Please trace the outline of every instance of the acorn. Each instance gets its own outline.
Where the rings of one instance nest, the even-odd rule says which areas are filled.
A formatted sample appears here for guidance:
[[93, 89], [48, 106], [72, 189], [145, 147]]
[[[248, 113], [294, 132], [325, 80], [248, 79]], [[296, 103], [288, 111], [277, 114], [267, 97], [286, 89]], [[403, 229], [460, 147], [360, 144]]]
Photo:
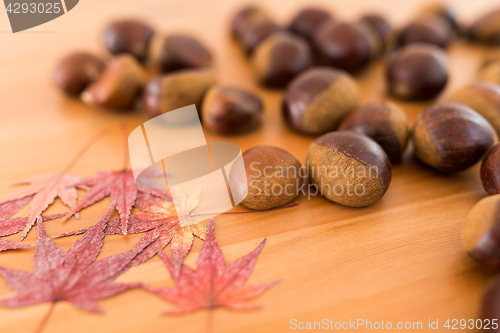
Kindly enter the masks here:
[[210, 51], [198, 40], [190, 36], [184, 35], [171, 35], [167, 36], [156, 36], [151, 40], [148, 61], [148, 65], [161, 73], [167, 73], [184, 69], [190, 69], [208, 67], [212, 64], [212, 57]]
[[354, 73], [364, 68], [370, 61], [373, 58], [380, 53], [381, 47], [379, 39], [375, 32], [364, 24], [358, 22], [354, 23], [327, 21], [316, 30], [313, 43], [321, 61], [325, 65], [345, 70], [351, 73]]
[[144, 89], [143, 97], [143, 101], [146, 111], [151, 117], [155, 117], [164, 113], [189, 105], [195, 104], [198, 110], [200, 110], [202, 99], [208, 89], [216, 83], [215, 73], [213, 69], [194, 69], [181, 71], [153, 78], [149, 80]]
[[219, 134], [226, 135], [233, 135], [245, 133], [254, 130], [260, 125], [263, 111], [263, 105], [260, 99], [256, 96], [246, 91], [237, 88], [229, 87], [213, 86], [206, 94], [203, 100], [202, 108], [202, 112], [203, 125], [212, 131]]
[[145, 74], [143, 69], [135, 58], [128, 54], [122, 54], [112, 59], [99, 77], [82, 92], [81, 98], [86, 104], [109, 108], [125, 109], [129, 108], [133, 105], [145, 82]]
[[306, 71], [293, 80], [287, 88], [284, 94], [282, 104], [282, 110], [285, 120], [291, 128], [301, 133], [312, 135], [319, 135], [336, 129], [342, 118], [350, 111], [357, 106], [359, 99], [359, 90], [356, 82], [350, 75], [343, 71], [322, 67], [315, 67]]
[[497, 143], [492, 147], [484, 158], [482, 162], [480, 172], [481, 180], [483, 187], [488, 194], [493, 195], [500, 194], [500, 143]]
[[105, 29], [102, 40], [105, 47], [111, 54], [116, 55], [123, 53], [127, 53], [133, 55], [138, 60], [142, 62], [146, 57], [149, 43], [154, 33], [154, 29], [150, 26], [142, 21], [131, 19], [126, 19], [113, 22]]
[[497, 46], [500, 46], [500, 8], [483, 15], [476, 20], [472, 24], [469, 29], [469, 36], [472, 40]]
[[394, 39], [394, 32], [392, 27], [390, 23], [386, 18], [379, 14], [373, 13], [369, 13], [371, 14], [366, 14], [360, 17], [358, 21], [365, 25], [373, 30], [378, 37], [382, 52], [388, 49], [392, 46]]
[[498, 61], [493, 61], [483, 67], [478, 74], [478, 79], [496, 84], [496, 85], [500, 85], [500, 60], [496, 60]]
[[496, 271], [500, 270], [500, 195], [489, 196], [479, 201], [472, 209], [467, 216], [462, 229], [462, 242], [465, 249], [469, 256], [481, 265], [492, 270]]
[[365, 134], [371, 138], [379, 144], [393, 163], [399, 161], [407, 145], [409, 133], [408, 126], [408, 120], [404, 111], [394, 103], [380, 102], [366, 104], [355, 109], [346, 116], [341, 123], [338, 130], [342, 131], [346, 130], [350, 130]]
[[246, 175], [240, 175], [240, 168], [232, 168], [229, 177], [229, 182], [235, 201], [240, 201], [245, 206], [251, 209], [268, 209], [278, 207], [286, 204], [293, 200], [298, 196], [300, 187], [302, 182], [299, 171], [301, 165], [299, 161], [285, 150], [276, 147], [266, 146], [258, 146], [247, 150], [242, 155], [244, 163]]
[[101, 59], [94, 55], [86, 52], [74, 52], [61, 59], [54, 71], [53, 78], [54, 83], [65, 93], [71, 95], [77, 95], [83, 91], [86, 87], [96, 79], [104, 68], [106, 66]]
[[276, 32], [267, 38], [257, 47], [252, 56], [252, 64], [259, 80], [263, 84], [272, 87], [284, 87], [297, 75], [312, 66], [312, 56], [307, 42], [301, 38], [286, 32]]
[[486, 82], [475, 82], [459, 90], [448, 98], [448, 101], [460, 103], [468, 106], [486, 118], [495, 129], [498, 135], [500, 135], [500, 86]]
[[322, 9], [310, 7], [311, 8], [305, 8], [296, 14], [292, 20], [289, 26], [289, 30], [294, 33], [304, 38], [309, 42], [312, 42], [314, 34], [317, 28], [322, 24], [328, 20], [333, 20], [332, 15], [328, 12]]
[[307, 153], [307, 163], [310, 182], [316, 186], [321, 194], [331, 201], [350, 207], [363, 207], [371, 205], [379, 201], [388, 189], [391, 179], [391, 164], [383, 149], [374, 141], [364, 134], [352, 131], [329, 132], [314, 141], [310, 146]]
[[436, 97], [445, 87], [448, 81], [448, 65], [446, 55], [442, 49], [436, 46], [429, 44], [423, 44], [415, 43], [404, 47], [389, 58], [386, 69], [386, 77], [389, 93], [395, 97], [400, 99], [419, 100], [426, 100]]
[[477, 163], [496, 141], [495, 131], [485, 118], [467, 106], [457, 103], [438, 103], [426, 109], [418, 116], [412, 133], [416, 157], [427, 165], [444, 172], [456, 172], [465, 170]]
[[450, 42], [452, 38], [452, 30], [450, 25], [446, 20], [441, 17], [433, 15], [435, 16], [426, 16], [420, 17], [413, 21], [403, 28], [399, 34], [398, 41], [399, 45], [406, 45], [414, 43], [426, 43], [433, 44], [442, 48], [445, 48]]

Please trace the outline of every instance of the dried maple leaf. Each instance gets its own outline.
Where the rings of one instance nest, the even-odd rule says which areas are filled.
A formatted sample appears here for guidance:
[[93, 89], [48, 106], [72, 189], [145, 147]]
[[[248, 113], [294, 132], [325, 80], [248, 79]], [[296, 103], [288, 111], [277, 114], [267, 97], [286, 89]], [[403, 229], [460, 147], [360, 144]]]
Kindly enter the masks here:
[[23, 198], [7, 202], [0, 204], [0, 221], [2, 221], [8, 219], [17, 213], [32, 200], [32, 196], [28, 196]]
[[266, 239], [252, 252], [228, 265], [227, 266], [223, 254], [216, 241], [214, 233], [214, 220], [210, 219], [207, 237], [197, 261], [197, 271], [183, 264], [179, 276], [175, 274], [175, 261], [158, 249], [158, 253], [166, 265], [178, 288], [162, 288], [144, 287], [167, 301], [174, 304], [175, 308], [171, 310], [166, 314], [185, 314], [201, 309], [207, 309], [211, 310], [217, 307], [223, 307], [235, 310], [250, 310], [259, 308], [248, 301], [255, 298], [280, 281], [256, 284], [245, 285], [254, 268], [259, 255], [265, 244]]
[[[122, 233], [127, 235], [128, 231], [128, 225], [131, 210], [137, 198], [139, 192], [166, 199], [170, 199], [170, 195], [167, 191], [153, 188], [149, 189], [138, 186], [135, 181], [132, 170], [126, 169], [116, 171], [102, 171], [97, 176], [89, 178], [77, 184], [79, 186], [83, 185], [92, 187], [86, 194], [81, 203], [70, 212], [62, 221], [64, 221], [84, 208], [89, 206], [99, 201], [105, 197], [110, 196], [112, 201], [116, 203], [116, 208], [119, 213], [121, 221]], [[149, 181], [148, 177], [152, 178], [162, 176], [164, 174], [155, 171], [151, 171], [144, 177], [143, 182], [148, 182], [148, 188], [155, 183]]]
[[41, 215], [58, 196], [64, 204], [73, 210], [77, 205], [77, 193], [75, 184], [79, 182], [79, 178], [66, 174], [45, 174], [32, 177], [14, 185], [28, 184], [29, 185], [17, 191], [2, 201], [0, 203], [1, 204], [11, 203], [14, 207], [4, 207], [5, 210], [11, 208], [13, 211], [18, 208], [20, 203], [18, 200], [32, 197], [29, 210], [29, 217], [21, 235], [21, 240], [25, 237], [34, 224], [41, 219]]
[[24, 272], [7, 268], [0, 266], [0, 273], [5, 278], [12, 289], [17, 292], [15, 296], [0, 300], [0, 305], [11, 307], [19, 307], [49, 302], [54, 303], [61, 301], [67, 301], [85, 310], [95, 312], [101, 312], [100, 307], [96, 304], [96, 300], [107, 298], [141, 284], [116, 284], [113, 280], [131, 266], [131, 261], [154, 239], [148, 239], [137, 245], [132, 250], [94, 262], [103, 245], [104, 231], [108, 220], [114, 208], [113, 203], [103, 217], [78, 240], [71, 247], [65, 255], [61, 250], [47, 235], [41, 222], [37, 225], [38, 233], [37, 247], [35, 252], [33, 273]]
[[[170, 242], [173, 256], [176, 261], [177, 270], [180, 270], [180, 265], [192, 246], [195, 236], [205, 240], [206, 232], [206, 227], [201, 223], [192, 223], [189, 213], [197, 207], [200, 201], [201, 189], [196, 191], [191, 196], [177, 195], [180, 199], [176, 210], [173, 201], [146, 194], [138, 194], [137, 199], [134, 206], [148, 213], [131, 215], [127, 228], [127, 233], [131, 234], [149, 231], [144, 237], [150, 237], [156, 235], [155, 241], [134, 260], [134, 265], [137, 265], [147, 260], [156, 254], [156, 248], [165, 248]], [[120, 219], [109, 221], [105, 234], [124, 234]], [[61, 237], [80, 234], [88, 229], [81, 229], [61, 234], [53, 237]], [[180, 212], [181, 219], [178, 218], [177, 212]]]
[[21, 244], [15, 243], [6, 239], [0, 238], [0, 252], [3, 251], [14, 249], [15, 249], [27, 248], [32, 246], [34, 245], [26, 244]]

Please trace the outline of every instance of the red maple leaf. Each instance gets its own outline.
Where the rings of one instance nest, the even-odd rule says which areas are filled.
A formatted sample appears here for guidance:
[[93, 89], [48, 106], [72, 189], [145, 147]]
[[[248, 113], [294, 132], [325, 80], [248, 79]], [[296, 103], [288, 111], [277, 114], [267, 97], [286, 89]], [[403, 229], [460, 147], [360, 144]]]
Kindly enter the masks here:
[[67, 301], [87, 311], [98, 312], [102, 311], [95, 301], [106, 298], [140, 285], [116, 283], [112, 281], [119, 275], [125, 272], [131, 266], [131, 262], [148, 244], [152, 239], [137, 244], [132, 250], [94, 262], [103, 245], [104, 231], [108, 220], [114, 208], [113, 203], [103, 217], [78, 240], [71, 247], [65, 255], [61, 250], [47, 235], [41, 222], [37, 225], [38, 233], [37, 247], [35, 252], [33, 273], [15, 270], [0, 266], [0, 273], [7, 281], [9, 285], [17, 294], [12, 297], [0, 300], [0, 305], [10, 307], [19, 307], [49, 302], [53, 304], [60, 301]]
[[[147, 184], [147, 189], [140, 186], [135, 182], [132, 170], [127, 169], [123, 169], [118, 171], [102, 171], [97, 176], [89, 178], [77, 184], [79, 186], [83, 185], [92, 187], [86, 194], [81, 203], [70, 212], [62, 221], [63, 222], [82, 209], [91, 205], [99, 201], [105, 197], [110, 196], [112, 201], [116, 204], [116, 208], [120, 216], [122, 232], [125, 236], [128, 232], [128, 227], [131, 210], [137, 198], [139, 192], [166, 199], [171, 200], [171, 196], [167, 191], [155, 188], [152, 188], [154, 183], [152, 181]], [[144, 177], [143, 181], [149, 181], [148, 177], [152, 178], [156, 177], [163, 176], [163, 173], [152, 171]]]
[[2, 221], [8, 219], [17, 213], [32, 200], [32, 196], [28, 196], [23, 198], [14, 200], [0, 204], [0, 221]]
[[[184, 226], [180, 223], [172, 201], [147, 194], [139, 193], [133, 206], [147, 212], [145, 213], [131, 215], [127, 227], [127, 234], [132, 234], [150, 231], [143, 237], [146, 239], [153, 237], [154, 241], [133, 261], [135, 266], [151, 258], [157, 253], [156, 249], [166, 247], [170, 242], [173, 256], [176, 261], [177, 271], [180, 271], [180, 265], [192, 246], [195, 236], [205, 240], [206, 231], [206, 227], [199, 223]], [[120, 218], [109, 221], [105, 231], [109, 235], [124, 234]], [[82, 229], [53, 236], [56, 238], [84, 233], [88, 229]], [[197, 206], [199, 199], [195, 199], [192, 204]]]
[[248, 302], [260, 295], [279, 281], [257, 284], [245, 285], [254, 268], [259, 255], [265, 244], [266, 239], [252, 252], [228, 265], [227, 266], [223, 254], [216, 241], [214, 233], [214, 220], [210, 219], [209, 228], [206, 239], [197, 262], [197, 271], [183, 264], [179, 275], [175, 274], [176, 270], [176, 262], [158, 249], [158, 253], [166, 265], [178, 288], [162, 288], [144, 287], [155, 293], [165, 300], [174, 304], [175, 308], [167, 312], [167, 314], [183, 314], [202, 309], [207, 309], [211, 310], [217, 307], [223, 307], [235, 310], [252, 310], [260, 307]]
[[[29, 184], [27, 186], [20, 189], [2, 201], [0, 203], [7, 214], [18, 209], [23, 202], [22, 198], [30, 202], [29, 217], [21, 235], [21, 239], [23, 239], [36, 222], [41, 219], [41, 215], [58, 196], [64, 204], [73, 210], [77, 205], [77, 192], [76, 188], [81, 186], [75, 184], [79, 182], [79, 178], [66, 174], [62, 173], [60, 174], [46, 174], [35, 176], [21, 182], [17, 183], [13, 185]], [[33, 198], [29, 200], [26, 198]]]

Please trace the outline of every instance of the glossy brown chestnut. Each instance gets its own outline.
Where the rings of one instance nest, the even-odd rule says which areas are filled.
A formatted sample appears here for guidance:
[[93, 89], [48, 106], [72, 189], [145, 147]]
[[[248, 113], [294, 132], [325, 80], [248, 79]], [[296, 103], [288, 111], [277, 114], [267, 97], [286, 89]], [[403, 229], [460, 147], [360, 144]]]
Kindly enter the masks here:
[[485, 198], [478, 202], [472, 209], [467, 216], [462, 229], [462, 243], [467, 253], [476, 261], [483, 266], [496, 271], [500, 270], [500, 195], [493, 195]]
[[147, 113], [152, 117], [189, 105], [195, 104], [200, 111], [202, 99], [208, 89], [216, 83], [215, 73], [213, 69], [194, 69], [181, 71], [161, 76], [149, 80], [145, 87], [143, 95], [143, 102]]
[[103, 36], [103, 43], [105, 47], [110, 53], [115, 55], [123, 53], [128, 53], [136, 57], [139, 61], [143, 61], [147, 55], [148, 45], [154, 33], [154, 29], [145, 23], [137, 20], [129, 19], [112, 22], [105, 30]]
[[496, 333], [500, 331], [500, 328], [492, 328], [497, 326], [493, 324], [497, 322], [500, 317], [500, 276], [496, 276], [490, 280], [485, 289], [483, 293], [482, 299], [481, 303], [480, 316], [484, 321], [490, 332]]
[[322, 195], [334, 202], [351, 207], [365, 207], [378, 202], [388, 189], [391, 179], [391, 164], [383, 149], [374, 141], [364, 134], [352, 131], [329, 132], [314, 141], [308, 149], [307, 158], [308, 173], [311, 184], [316, 185]]
[[373, 30], [379, 38], [381, 47], [381, 52], [390, 48], [393, 42], [394, 38], [394, 33], [390, 23], [386, 18], [378, 14], [373, 13], [371, 14], [366, 14], [362, 16], [358, 21], [364, 24]]
[[202, 113], [203, 125], [212, 131], [224, 135], [233, 135], [245, 133], [255, 129], [260, 125], [263, 111], [263, 105], [260, 99], [256, 96], [250, 93], [240, 89], [229, 87], [213, 86], [206, 94], [203, 100], [202, 109]]
[[436, 46], [428, 44], [416, 44], [408, 45], [404, 47], [389, 58], [386, 69], [386, 78], [388, 86], [388, 91], [395, 97], [400, 99], [421, 100], [431, 99], [438, 95], [444, 88], [448, 81], [448, 67], [446, 55], [442, 49]]
[[233, 20], [232, 27], [233, 25], [233, 34], [243, 47], [247, 54], [252, 54], [255, 48], [266, 38], [273, 33], [281, 29], [270, 17], [266, 12], [261, 9], [250, 7], [244, 9], [236, 14]]
[[293, 80], [287, 88], [283, 97], [282, 110], [285, 119], [289, 126], [295, 130], [304, 134], [315, 135], [321, 134], [336, 129], [341, 119], [359, 103], [359, 90], [356, 82], [350, 75], [343, 71], [322, 67], [316, 67], [306, 71]]
[[63, 58], [56, 67], [53, 74], [53, 80], [56, 86], [60, 88], [64, 93], [71, 95], [77, 95], [83, 91], [90, 83], [94, 81], [105, 67], [104, 63], [95, 55], [85, 52], [75, 52]]
[[318, 27], [326, 21], [333, 19], [331, 14], [325, 10], [318, 8], [305, 8], [297, 13], [291, 22], [289, 26], [289, 30], [301, 36], [307, 40], [307, 41], [312, 42], [314, 33]]
[[186, 69], [206, 67], [210, 66], [212, 62], [212, 57], [210, 51], [198, 40], [190, 36], [180, 35], [171, 35], [169, 36], [155, 36], [150, 43], [150, 47], [148, 61], [148, 65], [152, 67], [161, 73], [167, 73], [182, 69]]
[[481, 167], [480, 172], [482, 185], [485, 190], [489, 195], [493, 195], [500, 194], [500, 143], [497, 143], [492, 147], [484, 158]]
[[316, 30], [313, 43], [321, 61], [326, 65], [345, 70], [351, 73], [357, 72], [366, 66], [372, 58], [376, 56], [380, 51], [381, 47], [378, 37], [374, 31], [368, 28], [365, 24], [327, 21]]
[[362, 133], [368, 136], [378, 143], [384, 150], [392, 163], [400, 160], [402, 154], [407, 146], [409, 133], [408, 126], [408, 121], [406, 115], [402, 109], [393, 103], [380, 102], [366, 104], [355, 109], [346, 116], [341, 123], [338, 130], [342, 131], [346, 130], [350, 130]]
[[144, 71], [136, 59], [132, 56], [128, 54], [122, 54], [112, 59], [99, 77], [82, 92], [81, 99], [88, 104], [108, 108], [126, 109], [132, 106], [138, 94], [144, 85], [145, 81], [145, 75]]
[[495, 129], [498, 135], [500, 135], [500, 86], [498, 85], [486, 82], [475, 82], [459, 90], [448, 98], [448, 101], [460, 103], [468, 106], [486, 118]]
[[414, 43], [426, 43], [433, 44], [442, 48], [445, 48], [450, 42], [452, 38], [452, 30], [450, 24], [443, 17], [433, 15], [435, 16], [424, 16], [417, 19], [410, 23], [401, 30], [398, 39], [398, 43], [401, 45], [406, 45]]
[[234, 16], [231, 22], [231, 34], [234, 38], [238, 38], [241, 33], [241, 28], [242, 30], [246, 23], [253, 15], [261, 15], [266, 16], [265, 12], [261, 9], [255, 6], [251, 5], [243, 8], [238, 11]]
[[475, 21], [472, 24], [469, 29], [469, 37], [473, 40], [480, 42], [485, 43], [492, 45], [500, 46], [500, 8], [483, 15]]
[[499, 85], [500, 85], [500, 60], [496, 60], [491, 62], [483, 67], [478, 74], [478, 78], [481, 80], [493, 83]]
[[268, 209], [284, 205], [295, 199], [298, 195], [298, 190], [302, 183], [302, 179], [299, 172], [301, 165], [299, 161], [285, 150], [276, 147], [266, 146], [259, 146], [246, 150], [242, 155], [246, 173], [246, 177], [239, 174], [238, 169], [232, 169], [229, 178], [229, 182], [235, 201], [241, 201], [242, 204], [251, 209]]
[[457, 103], [438, 103], [424, 110], [417, 118], [413, 132], [413, 139], [416, 155], [422, 162], [443, 172], [456, 172], [465, 170], [477, 163], [496, 141], [495, 131], [485, 118], [467, 106]]
[[419, 17], [433, 15], [438, 16], [446, 20], [450, 25], [455, 30], [458, 26], [454, 9], [450, 7], [446, 4], [441, 2], [433, 2], [425, 4], [419, 11], [418, 14]]
[[309, 46], [305, 40], [300, 37], [284, 32], [276, 32], [267, 38], [257, 47], [252, 56], [252, 64], [259, 81], [263, 84], [272, 87], [284, 87], [298, 74], [311, 67], [313, 62]]
[[496, 48], [495, 48], [488, 52], [484, 58], [482, 67], [485, 67], [494, 62], [499, 61], [500, 61], [500, 47]]

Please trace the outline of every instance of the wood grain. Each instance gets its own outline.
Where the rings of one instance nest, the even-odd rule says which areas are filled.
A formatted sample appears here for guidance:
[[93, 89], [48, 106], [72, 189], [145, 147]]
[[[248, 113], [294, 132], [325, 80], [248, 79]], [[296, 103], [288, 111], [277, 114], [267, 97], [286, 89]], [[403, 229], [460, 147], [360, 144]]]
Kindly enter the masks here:
[[[253, 249], [265, 236], [269, 239], [249, 282], [262, 282], [283, 278], [283, 282], [255, 301], [265, 308], [250, 314], [216, 310], [214, 314], [214, 332], [288, 332], [290, 320], [311, 321], [327, 318], [336, 321], [362, 318], [373, 321], [421, 321], [436, 320], [476, 318], [481, 292], [491, 274], [484, 272], [465, 254], [460, 241], [461, 226], [470, 208], [486, 195], [480, 184], [478, 166], [456, 175], [443, 175], [420, 164], [413, 159], [410, 146], [400, 164], [394, 165], [392, 182], [386, 195], [374, 206], [358, 209], [339, 206], [321, 197], [299, 197], [300, 206], [289, 209], [251, 214], [226, 215], [216, 218], [216, 236], [227, 260], [233, 260]], [[303, 163], [308, 146], [314, 138], [298, 135], [286, 127], [280, 113], [281, 91], [260, 90], [241, 50], [231, 42], [229, 35], [229, 16], [241, 5], [239, 1], [211, 0], [134, 1], [130, 0], [82, 1], [68, 15], [28, 31], [12, 35], [5, 11], [0, 11], [0, 38], [2, 45], [0, 56], [0, 116], [0, 198], [12, 193], [9, 183], [37, 174], [62, 171], [79, 147], [96, 132], [104, 129], [109, 132], [70, 170], [74, 175], [91, 176], [98, 170], [121, 168], [125, 141], [119, 130], [120, 123], [126, 123], [129, 132], [148, 118], [144, 114], [111, 112], [90, 107], [61, 95], [50, 83], [50, 74], [58, 59], [71, 51], [84, 49], [104, 54], [99, 35], [106, 23], [117, 17], [136, 16], [145, 18], [165, 32], [189, 32], [203, 39], [215, 54], [218, 78], [221, 83], [246, 88], [260, 96], [265, 104], [264, 126], [259, 130], [247, 135], [228, 139], [245, 149], [261, 144], [271, 144], [289, 151]], [[165, 317], [160, 314], [170, 306], [153, 295], [141, 290], [134, 290], [98, 303], [107, 311], [104, 315], [88, 314], [64, 302], [57, 304], [44, 332], [199, 332], [205, 330], [206, 312], [201, 312], [181, 317]], [[342, 18], [352, 19], [369, 9], [381, 11], [399, 26], [409, 20], [421, 1], [358, 1], [318, 0]], [[451, 81], [441, 99], [472, 80], [486, 51], [483, 47], [454, 43], [449, 49]], [[51, 305], [44, 304], [20, 309], [0, 309], [0, 333], [33, 332]], [[383, 63], [378, 61], [358, 75], [363, 102], [387, 100], [383, 78]], [[157, 257], [127, 272], [119, 281], [141, 281], [154, 286], [173, 285], [166, 269]], [[81, 221], [72, 219], [62, 225], [57, 220], [45, 223], [49, 236], [94, 224], [110, 202], [104, 201], [83, 211]], [[31, 272], [34, 248], [0, 253], [0, 265]], [[130, 249], [142, 235], [106, 236], [101, 258]], [[265, 6], [281, 22], [286, 22], [307, 2], [300, 0], [272, 1]], [[466, 22], [495, 5], [494, 0], [456, 1], [457, 12]], [[395, 101], [404, 109], [412, 125], [418, 113], [432, 103], [402, 103]], [[190, 266], [196, 262], [202, 242], [197, 240], [186, 261]], [[78, 236], [55, 240], [66, 251]], [[0, 278], [0, 296], [12, 294], [4, 280]], [[66, 209], [59, 201], [48, 212], [62, 212]], [[228, 140], [206, 132], [207, 141]], [[32, 231], [24, 242], [33, 243], [37, 240]], [[19, 234], [8, 238], [18, 242]]]

